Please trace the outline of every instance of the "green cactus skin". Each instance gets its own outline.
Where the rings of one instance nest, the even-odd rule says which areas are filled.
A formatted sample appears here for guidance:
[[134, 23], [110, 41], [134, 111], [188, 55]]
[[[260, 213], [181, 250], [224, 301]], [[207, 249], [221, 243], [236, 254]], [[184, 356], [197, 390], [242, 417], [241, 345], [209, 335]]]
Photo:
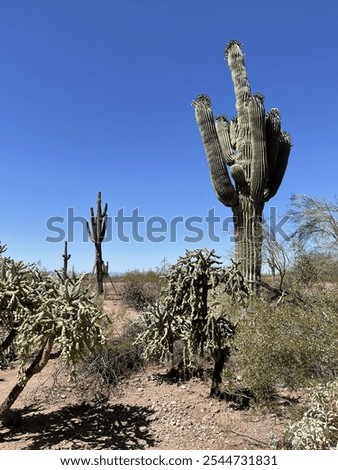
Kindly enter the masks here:
[[230, 133], [230, 140], [233, 150], [236, 150], [237, 146], [238, 132], [238, 122], [237, 117], [235, 117], [231, 119], [230, 124], [229, 135]]
[[[258, 293], [261, 272], [262, 228], [262, 216], [265, 202], [272, 198], [277, 192], [285, 174], [291, 147], [291, 139], [288, 133], [281, 130], [281, 121], [278, 109], [273, 108], [266, 115], [263, 96], [259, 94], [252, 94], [247, 75], [241, 43], [233, 40], [226, 46], [225, 55], [230, 70], [235, 92], [237, 116], [229, 122], [224, 115], [214, 120], [210, 98], [202, 94], [192, 103], [195, 109], [195, 116], [199, 129], [207, 158], [211, 180], [218, 199], [225, 205], [232, 208], [234, 220], [236, 261], [241, 263], [243, 274], [253, 292]], [[226, 165], [230, 166], [230, 176]]]
[[276, 165], [279, 146], [279, 140], [281, 132], [281, 122], [279, 110], [273, 107], [267, 115], [266, 120], [266, 141], [268, 161], [268, 179], [271, 179]]
[[106, 203], [102, 212], [101, 199], [101, 193], [99, 191], [97, 201], [97, 212], [95, 217], [94, 212], [93, 208], [90, 209], [91, 219], [91, 229], [87, 221], [87, 230], [90, 238], [94, 244], [96, 253], [95, 260], [95, 267], [97, 279], [97, 290], [99, 294], [103, 294], [104, 290], [103, 286], [104, 270], [104, 263], [102, 257], [102, 243], [104, 239], [106, 231], [107, 221], [107, 216], [108, 204]]
[[238, 203], [238, 196], [228, 174], [226, 163], [219, 140], [212, 111], [210, 99], [205, 95], [200, 95], [193, 103], [195, 110], [195, 114], [205, 148], [208, 161], [211, 178], [214, 189], [219, 200], [225, 205], [230, 207]]
[[290, 135], [286, 132], [282, 131], [279, 138], [279, 145], [277, 157], [275, 166], [274, 171], [270, 179], [267, 187], [264, 193], [265, 202], [266, 201], [270, 200], [277, 192], [280, 186], [284, 176], [287, 166], [292, 144]]
[[254, 201], [259, 201], [262, 199], [266, 185], [267, 179], [267, 159], [265, 131], [265, 111], [263, 103], [263, 97], [260, 95], [254, 95], [249, 100], [248, 108], [249, 118], [249, 125], [251, 134], [252, 148], [252, 157], [250, 177], [251, 196]]
[[227, 164], [231, 165], [235, 162], [233, 154], [233, 151], [230, 139], [230, 124], [225, 116], [218, 116], [216, 119], [216, 129], [219, 140], [222, 150], [223, 156]]
[[238, 188], [242, 187], [243, 186], [247, 184], [244, 171], [241, 165], [237, 163], [235, 163], [231, 166], [230, 171], [231, 169], [231, 174]]
[[72, 254], [68, 254], [67, 245], [67, 241], [65, 241], [64, 254], [62, 255], [64, 260], [63, 269], [63, 277], [66, 279], [68, 276], [68, 260], [70, 259], [71, 255]]

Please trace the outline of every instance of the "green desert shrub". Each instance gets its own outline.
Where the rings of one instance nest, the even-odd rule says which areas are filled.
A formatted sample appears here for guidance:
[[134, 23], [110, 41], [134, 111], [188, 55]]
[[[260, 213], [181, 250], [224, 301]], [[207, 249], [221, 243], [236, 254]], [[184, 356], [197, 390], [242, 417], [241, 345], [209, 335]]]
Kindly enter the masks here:
[[274, 444], [274, 448], [296, 450], [338, 450], [338, 381], [336, 381], [318, 385], [311, 390], [309, 394], [309, 401], [305, 412], [300, 420], [290, 422], [285, 431], [281, 440], [275, 440]]
[[155, 303], [159, 296], [163, 283], [161, 276], [157, 272], [149, 270], [150, 271], [144, 271], [134, 270], [126, 273], [123, 277], [121, 293], [122, 300], [127, 306], [139, 311], [143, 310], [147, 305]]
[[234, 342], [236, 362], [240, 370], [245, 384], [260, 398], [270, 397], [276, 386], [281, 385], [293, 388], [304, 386], [315, 380], [330, 380], [337, 375], [338, 367], [338, 298], [337, 289], [322, 291], [313, 291], [303, 303], [294, 304], [285, 302], [277, 306], [270, 305], [266, 302], [258, 300], [251, 304], [246, 314], [238, 324]]

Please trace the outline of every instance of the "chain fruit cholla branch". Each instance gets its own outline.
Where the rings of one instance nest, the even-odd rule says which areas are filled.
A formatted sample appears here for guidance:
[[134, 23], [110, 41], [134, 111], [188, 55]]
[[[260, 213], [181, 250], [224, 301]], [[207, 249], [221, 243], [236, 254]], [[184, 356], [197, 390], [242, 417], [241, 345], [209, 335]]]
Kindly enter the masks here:
[[265, 202], [272, 198], [277, 192], [284, 176], [291, 148], [291, 139], [289, 134], [281, 129], [281, 122], [279, 110], [274, 108], [267, 113], [265, 112], [263, 95], [252, 94], [247, 76], [241, 44], [237, 41], [230, 41], [226, 48], [225, 53], [231, 73], [235, 91], [237, 116], [230, 121], [224, 116], [214, 118], [210, 98], [202, 94], [192, 103], [195, 108], [195, 115], [206, 153], [212, 184], [218, 198], [225, 206], [231, 207], [233, 212], [237, 261], [241, 261], [241, 267], [245, 278], [255, 292], [259, 283], [262, 263], [261, 253], [262, 249], [262, 215]]
[[220, 392], [220, 386], [222, 382], [222, 372], [224, 365], [230, 354], [229, 341], [234, 336], [235, 328], [217, 299], [216, 287], [219, 287], [221, 292], [227, 294], [238, 303], [245, 303], [248, 293], [243, 277], [235, 263], [227, 269], [223, 268], [220, 259], [213, 251], [197, 249], [192, 251], [186, 251], [185, 256], [179, 257], [177, 263], [171, 266], [165, 276], [166, 286], [162, 292], [157, 303], [146, 308], [143, 313], [144, 330], [138, 337], [137, 342], [144, 347], [144, 356], [148, 359], [155, 358], [170, 359], [174, 367], [174, 345], [178, 340], [183, 346], [183, 359], [186, 366], [196, 354], [202, 356], [209, 352], [214, 360], [214, 370], [212, 376], [211, 396], [218, 396]]

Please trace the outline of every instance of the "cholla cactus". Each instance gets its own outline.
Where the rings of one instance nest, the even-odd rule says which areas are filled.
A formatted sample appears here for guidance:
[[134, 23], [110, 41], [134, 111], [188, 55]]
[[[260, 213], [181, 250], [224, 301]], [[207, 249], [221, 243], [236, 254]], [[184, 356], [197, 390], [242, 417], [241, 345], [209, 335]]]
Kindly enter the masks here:
[[274, 447], [279, 448], [297, 450], [338, 450], [338, 380], [323, 385], [321, 384], [310, 391], [309, 402], [308, 407], [303, 416], [300, 420], [289, 424], [286, 429], [282, 441], [277, 440]]
[[280, 112], [275, 108], [265, 113], [263, 96], [259, 94], [252, 94], [246, 72], [243, 53], [239, 41], [230, 41], [226, 48], [225, 54], [232, 76], [236, 99], [237, 117], [229, 121], [224, 115], [214, 119], [210, 97], [201, 94], [192, 104], [195, 108], [195, 115], [199, 128], [207, 157], [212, 184], [218, 198], [224, 205], [231, 207], [234, 217], [236, 256], [237, 261], [241, 261], [241, 267], [246, 280], [251, 286], [252, 290], [256, 292], [260, 279], [261, 266], [262, 224], [262, 215], [264, 204], [276, 194], [281, 183], [286, 169], [291, 148], [291, 140], [289, 134], [281, 130]]
[[0, 356], [15, 342], [16, 350], [19, 360], [19, 368], [18, 381], [0, 407], [0, 420], [5, 418], [10, 408], [18, 397], [31, 377], [42, 370], [50, 358], [52, 350], [63, 360], [71, 365], [83, 357], [88, 351], [101, 346], [106, 342], [103, 332], [103, 324], [107, 319], [105, 314], [96, 304], [93, 298], [84, 289], [83, 276], [78, 277], [74, 274], [65, 278], [62, 272], [56, 277], [40, 271], [35, 266], [17, 262], [7, 257], [0, 257], [0, 329], [8, 335], [0, 342]]
[[216, 307], [220, 307], [210, 295], [217, 288], [233, 297], [245, 299], [248, 295], [243, 278], [236, 264], [226, 269], [221, 266], [220, 257], [215, 254], [214, 250], [198, 250], [186, 251], [185, 256], [180, 257], [176, 264], [172, 265], [165, 276], [167, 286], [157, 304], [146, 309], [143, 314], [143, 319], [145, 326], [144, 331], [139, 337], [137, 341], [144, 345], [145, 356], [149, 358], [154, 357], [172, 360], [174, 352], [174, 342], [180, 340], [184, 347], [183, 355], [186, 365], [197, 354], [203, 356], [205, 352], [211, 352], [215, 361], [215, 366], [211, 394], [217, 396], [221, 382], [221, 374], [224, 364], [230, 353], [229, 346], [229, 340], [234, 335], [235, 328], [229, 318], [228, 312]]

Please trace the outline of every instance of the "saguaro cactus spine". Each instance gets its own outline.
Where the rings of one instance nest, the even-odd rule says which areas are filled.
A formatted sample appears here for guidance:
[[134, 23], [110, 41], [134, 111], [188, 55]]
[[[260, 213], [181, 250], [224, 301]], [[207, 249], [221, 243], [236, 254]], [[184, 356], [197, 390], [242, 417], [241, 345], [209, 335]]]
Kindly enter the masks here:
[[[230, 41], [225, 50], [226, 59], [230, 69], [235, 92], [237, 116], [229, 122], [225, 116], [214, 118], [210, 98], [201, 94], [193, 103], [195, 114], [207, 157], [212, 184], [219, 200], [233, 210], [237, 262], [241, 261], [242, 270], [245, 278], [255, 292], [260, 281], [262, 237], [262, 216], [264, 204], [276, 194], [281, 183], [286, 169], [291, 148], [291, 139], [289, 134], [281, 130], [280, 112], [274, 108], [269, 112], [265, 112], [263, 95], [252, 94], [247, 76], [242, 49], [239, 41]], [[226, 166], [230, 166], [230, 172]]]
[[87, 224], [87, 230], [91, 240], [94, 243], [96, 255], [95, 258], [95, 267], [97, 279], [97, 290], [99, 294], [102, 294], [104, 290], [103, 287], [104, 269], [104, 265], [102, 257], [102, 243], [104, 239], [106, 231], [107, 223], [107, 216], [108, 204], [106, 203], [102, 212], [101, 199], [101, 193], [99, 191], [97, 201], [97, 212], [95, 217], [94, 212], [93, 208], [90, 209], [91, 219], [91, 230], [88, 221]]

